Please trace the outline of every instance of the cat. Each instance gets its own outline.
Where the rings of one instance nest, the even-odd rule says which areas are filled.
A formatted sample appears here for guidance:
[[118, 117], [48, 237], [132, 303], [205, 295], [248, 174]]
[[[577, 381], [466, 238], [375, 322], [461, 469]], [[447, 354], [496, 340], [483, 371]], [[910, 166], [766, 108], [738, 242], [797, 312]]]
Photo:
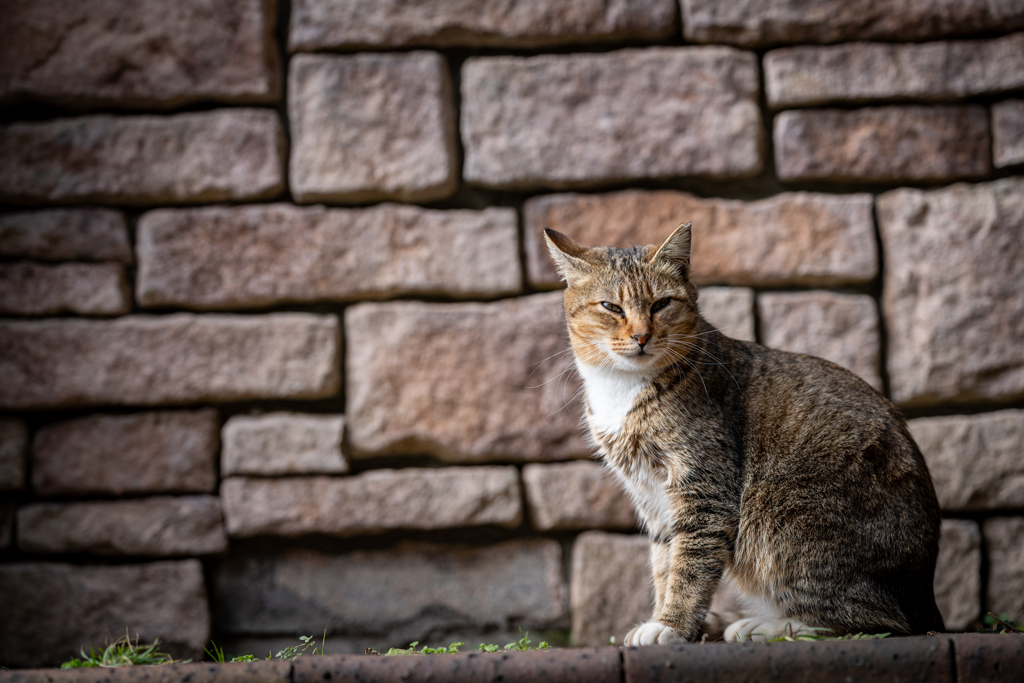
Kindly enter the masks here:
[[[627, 490], [651, 541], [650, 556], [655, 602], [652, 618], [627, 634], [625, 645], [647, 645], [696, 640], [705, 634], [734, 641], [806, 634], [842, 635], [856, 633], [917, 634], [945, 629], [932, 590], [940, 530], [940, 513], [930, 474], [902, 416], [888, 400], [850, 372], [820, 358], [768, 349], [758, 344], [731, 339], [715, 330], [699, 313], [697, 289], [690, 279], [690, 223], [681, 225], [660, 245], [588, 248], [553, 230], [544, 230], [547, 245], [566, 287], [563, 303], [576, 367], [583, 380], [586, 423], [601, 457]], [[736, 593], [739, 613], [708, 613], [715, 591]]]

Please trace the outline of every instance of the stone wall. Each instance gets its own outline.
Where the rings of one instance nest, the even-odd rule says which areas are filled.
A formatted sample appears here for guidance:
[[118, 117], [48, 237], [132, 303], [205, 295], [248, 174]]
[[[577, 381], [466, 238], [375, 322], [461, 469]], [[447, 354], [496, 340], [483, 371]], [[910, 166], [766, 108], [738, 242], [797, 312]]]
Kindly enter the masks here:
[[828, 358], [854, 371], [904, 409], [931, 468], [946, 518], [936, 588], [949, 627], [972, 628], [987, 609], [1024, 619], [1024, 7], [1017, 0], [828, 0], [810, 5], [796, 0], [518, 0], [507, 4], [460, 0], [247, 0], [156, 2], [13, 0], [0, 27], [0, 553], [0, 665], [52, 664], [125, 629], [193, 657], [212, 635], [232, 652], [263, 652], [327, 630], [329, 653], [420, 642], [502, 642], [519, 628], [583, 644], [604, 644], [648, 611], [645, 547], [627, 501], [588, 454], [579, 426], [556, 277], [538, 235], [550, 226], [591, 245], [657, 242], [683, 220], [694, 224], [694, 266], [706, 315], [733, 336]]

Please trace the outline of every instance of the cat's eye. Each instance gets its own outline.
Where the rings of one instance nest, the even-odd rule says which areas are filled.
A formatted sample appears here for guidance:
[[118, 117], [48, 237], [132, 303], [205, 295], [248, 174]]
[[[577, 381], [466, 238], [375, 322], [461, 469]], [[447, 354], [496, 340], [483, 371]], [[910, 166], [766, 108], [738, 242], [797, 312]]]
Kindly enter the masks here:
[[601, 305], [606, 309], [614, 313], [621, 315], [623, 312], [622, 308], [615, 304], [608, 302], [601, 302]]
[[668, 306], [671, 302], [671, 298], [664, 298], [655, 302], [651, 307], [651, 314], [655, 313], [663, 309]]

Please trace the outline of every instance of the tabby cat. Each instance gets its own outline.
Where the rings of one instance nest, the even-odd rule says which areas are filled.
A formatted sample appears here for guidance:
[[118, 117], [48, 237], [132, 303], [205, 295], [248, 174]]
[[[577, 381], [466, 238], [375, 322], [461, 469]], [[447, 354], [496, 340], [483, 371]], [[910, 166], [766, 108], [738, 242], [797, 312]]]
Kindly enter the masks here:
[[[650, 537], [655, 604], [652, 618], [627, 634], [626, 645], [648, 645], [699, 639], [704, 633], [731, 641], [815, 632], [916, 634], [944, 629], [932, 589], [940, 529], [939, 508], [928, 470], [903, 418], [889, 401], [848, 371], [819, 358], [774, 350], [721, 335], [699, 314], [697, 289], [690, 280], [690, 224], [681, 225], [662, 245], [587, 249], [557, 231], [545, 230], [548, 246], [566, 287], [564, 305], [575, 362], [585, 386], [586, 421], [601, 456], [627, 490]], [[732, 614], [708, 613], [717, 590], [736, 594], [740, 608]]]

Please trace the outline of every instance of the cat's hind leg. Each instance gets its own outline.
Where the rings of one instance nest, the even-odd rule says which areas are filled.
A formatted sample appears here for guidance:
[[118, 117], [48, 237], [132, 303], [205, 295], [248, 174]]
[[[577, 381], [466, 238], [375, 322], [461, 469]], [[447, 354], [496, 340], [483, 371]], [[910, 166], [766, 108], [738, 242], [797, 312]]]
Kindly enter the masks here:
[[812, 635], [821, 630], [809, 626], [796, 618], [772, 617], [761, 616], [741, 619], [733, 623], [725, 629], [724, 639], [728, 642], [765, 641], [788, 636], [793, 637], [801, 635]]

